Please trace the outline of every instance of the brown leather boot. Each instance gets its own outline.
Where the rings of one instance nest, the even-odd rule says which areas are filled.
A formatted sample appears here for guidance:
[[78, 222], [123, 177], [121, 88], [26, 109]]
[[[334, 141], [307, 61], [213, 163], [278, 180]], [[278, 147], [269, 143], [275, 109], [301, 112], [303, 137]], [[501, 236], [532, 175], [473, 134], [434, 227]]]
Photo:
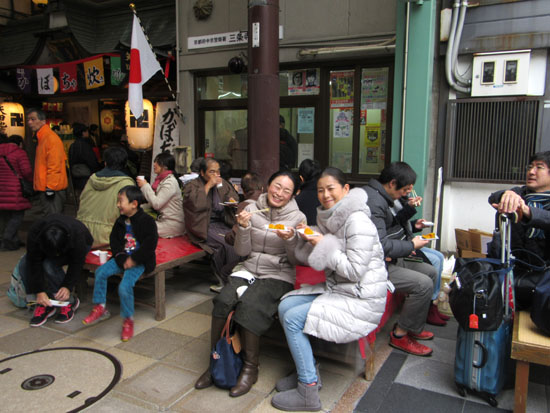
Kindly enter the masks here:
[[259, 354], [259, 345], [260, 337], [241, 327], [240, 329], [241, 337], [241, 344], [243, 351], [244, 360], [243, 367], [238, 379], [237, 383], [230, 391], [230, 396], [237, 397], [245, 394], [250, 391], [252, 385], [256, 383], [258, 378]]
[[[226, 319], [212, 316], [211, 327], [211, 342], [210, 349], [212, 350], [215, 346], [220, 337], [226, 321]], [[208, 387], [213, 384], [211, 376], [209, 366], [206, 371], [199, 377], [195, 384], [195, 389], [203, 389]]]

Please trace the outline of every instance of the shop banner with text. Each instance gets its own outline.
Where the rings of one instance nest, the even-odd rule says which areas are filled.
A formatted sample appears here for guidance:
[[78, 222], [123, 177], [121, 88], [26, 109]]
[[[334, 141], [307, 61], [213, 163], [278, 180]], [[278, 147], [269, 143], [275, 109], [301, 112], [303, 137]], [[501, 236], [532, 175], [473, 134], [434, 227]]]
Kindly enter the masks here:
[[124, 79], [126, 75], [122, 70], [121, 65], [121, 56], [114, 56], [110, 58], [110, 65], [111, 73], [110, 77], [111, 85], [116, 86], [120, 85]]
[[[156, 112], [154, 138], [152, 157], [153, 161], [157, 155], [165, 151], [169, 151], [173, 156], [175, 153], [174, 148], [179, 145], [179, 137], [180, 119], [177, 113], [176, 102], [172, 101], [168, 102], [158, 102], [156, 106]], [[153, 182], [156, 176], [155, 172], [151, 172], [151, 182]], [[151, 171], [153, 171], [153, 167], [151, 165]]]
[[38, 94], [54, 94], [54, 83], [53, 68], [45, 68], [41, 69], [37, 69], [37, 76]]
[[20, 91], [27, 94], [32, 92], [31, 83], [31, 70], [29, 69], [21, 68], [17, 68], [16, 71], [17, 84]]
[[77, 75], [77, 65], [73, 63], [62, 64], [59, 68], [60, 88], [60, 93], [66, 93], [75, 92], [78, 90]]
[[105, 80], [103, 62], [103, 57], [99, 57], [92, 60], [87, 61], [83, 62], [85, 77], [86, 89], [92, 89], [100, 87], [105, 85]]

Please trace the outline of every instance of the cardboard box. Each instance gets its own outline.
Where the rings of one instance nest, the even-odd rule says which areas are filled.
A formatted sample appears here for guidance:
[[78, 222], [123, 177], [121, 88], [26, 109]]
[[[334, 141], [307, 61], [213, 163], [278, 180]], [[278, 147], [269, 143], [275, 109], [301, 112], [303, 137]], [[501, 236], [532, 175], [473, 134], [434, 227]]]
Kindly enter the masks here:
[[487, 245], [492, 239], [492, 235], [493, 234], [475, 229], [466, 230], [455, 228], [455, 234], [458, 256], [465, 258], [481, 258], [486, 257], [487, 251]]

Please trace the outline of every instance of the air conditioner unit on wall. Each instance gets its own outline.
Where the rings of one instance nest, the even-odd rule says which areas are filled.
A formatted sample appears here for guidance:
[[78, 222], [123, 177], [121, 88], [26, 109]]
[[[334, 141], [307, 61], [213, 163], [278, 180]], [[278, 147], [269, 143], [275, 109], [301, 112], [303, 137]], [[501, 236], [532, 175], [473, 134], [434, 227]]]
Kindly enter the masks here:
[[474, 54], [472, 76], [472, 96], [505, 96], [518, 95], [543, 96], [545, 91], [547, 53], [545, 49], [539, 50], [525, 50], [498, 52], [480, 53]]

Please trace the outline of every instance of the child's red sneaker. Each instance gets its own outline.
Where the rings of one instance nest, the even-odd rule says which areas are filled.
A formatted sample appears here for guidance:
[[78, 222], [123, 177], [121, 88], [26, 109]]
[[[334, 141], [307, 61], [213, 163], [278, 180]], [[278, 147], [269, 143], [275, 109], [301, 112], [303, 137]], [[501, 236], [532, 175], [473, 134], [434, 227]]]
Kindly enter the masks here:
[[107, 311], [106, 307], [100, 304], [96, 304], [98, 305], [95, 305], [90, 313], [86, 318], [82, 320], [83, 324], [88, 325], [90, 325], [102, 320], [106, 319], [110, 317], [110, 313]]
[[121, 337], [121, 341], [125, 342], [132, 338], [134, 333], [134, 321], [130, 318], [125, 318], [123, 322]]

